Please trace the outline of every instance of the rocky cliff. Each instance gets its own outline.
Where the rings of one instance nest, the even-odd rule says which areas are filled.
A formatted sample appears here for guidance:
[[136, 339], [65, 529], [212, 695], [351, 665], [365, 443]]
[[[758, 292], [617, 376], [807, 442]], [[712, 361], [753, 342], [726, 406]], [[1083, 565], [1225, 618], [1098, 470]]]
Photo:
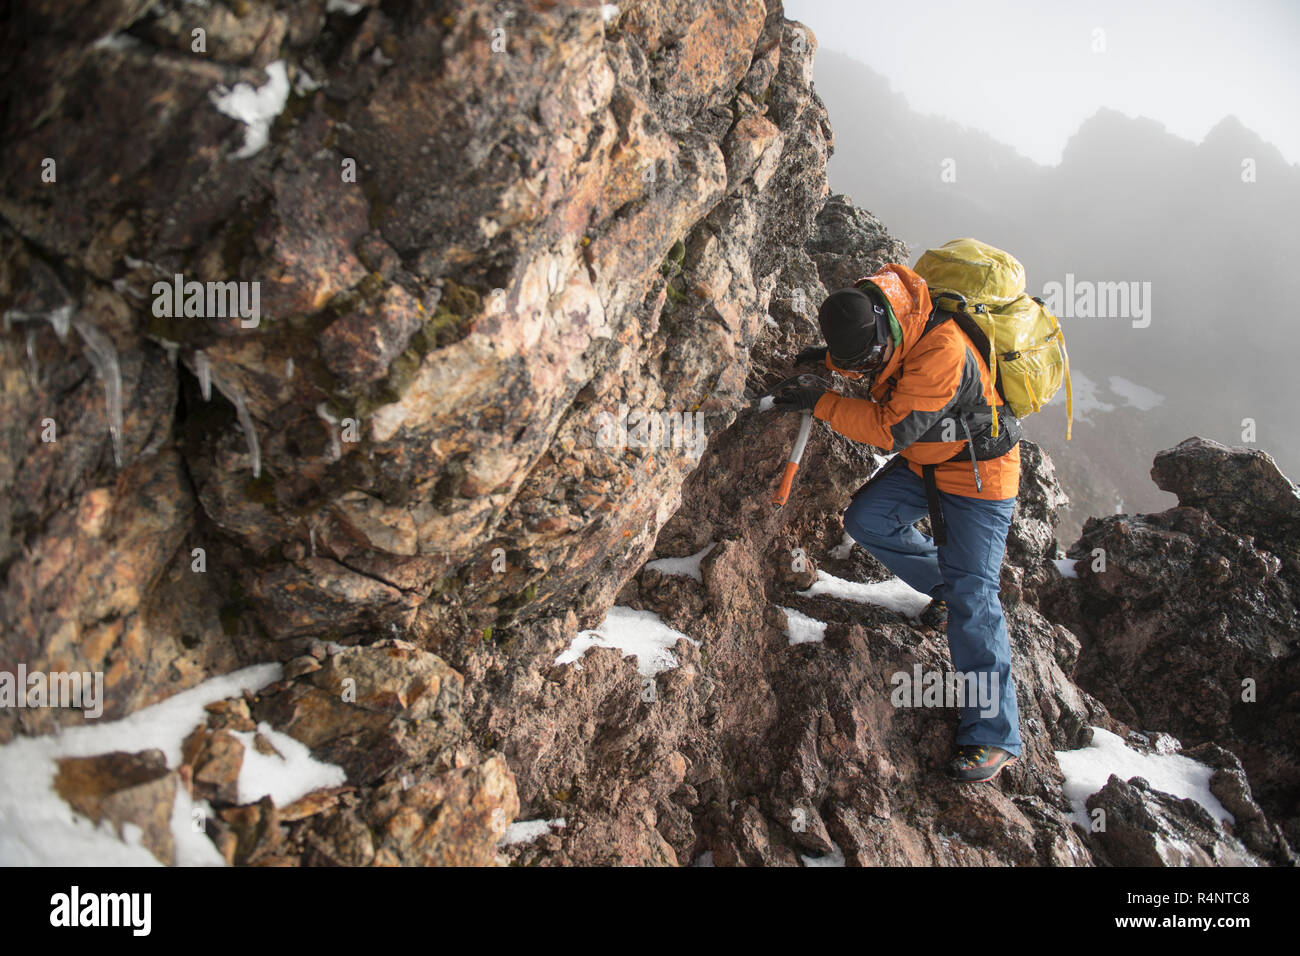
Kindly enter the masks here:
[[[274, 680], [211, 704], [174, 761], [157, 751], [84, 755], [62, 761], [54, 787], [82, 815], [136, 823], [159, 860], [176, 860], [166, 824], [178, 789], [212, 809], [203, 825], [226, 861], [257, 864], [653, 863], [796, 864], [804, 857], [863, 864], [1167, 862], [1171, 833], [1197, 862], [1288, 861], [1295, 829], [1294, 718], [1294, 487], [1262, 458], [1225, 486], [1200, 445], [1164, 456], [1156, 478], [1187, 498], [1171, 513], [1090, 523], [1072, 555], [1106, 547], [1110, 571], [1061, 577], [1053, 512], [1065, 500], [1047, 458], [1027, 444], [1023, 489], [1002, 575], [1027, 742], [1026, 757], [998, 786], [962, 791], [935, 775], [951, 744], [951, 710], [890, 706], [890, 674], [945, 668], [944, 638], [904, 613], [819, 592], [819, 570], [860, 583], [888, 577], [862, 550], [845, 547], [837, 515], [876, 461], [871, 451], [819, 430], [786, 509], [768, 503], [794, 424], [747, 410], [745, 394], [779, 377], [812, 334], [820, 297], [908, 251], [847, 197], [827, 197], [828, 118], [810, 83], [815, 39], [776, 2], [578, 4], [305, 0], [301, 3], [110, 0], [76, 6], [28, 0], [11, 13], [4, 42], [4, 195], [0, 203], [0, 403], [0, 670], [103, 672], [109, 721], [251, 664], [279, 662]], [[1236, 822], [1229, 829], [1140, 781], [1116, 780], [1096, 797], [1123, 826], [1094, 834], [1075, 827], [1056, 752], [1087, 746], [1094, 727], [1170, 732], [1198, 745]], [[274, 752], [285, 734], [346, 778], [290, 801], [244, 799], [240, 767]], [[650, 612], [681, 634], [662, 669], [603, 646], [569, 662], [564, 651], [617, 606], [625, 616]], [[74, 711], [0, 709], [0, 741], [25, 739], [81, 719]], [[529, 842], [499, 842], [515, 820], [565, 820]], [[1244, 676], [1258, 681], [1258, 710], [1229, 700]], [[809, 641], [789, 637], [803, 619], [825, 626]]]

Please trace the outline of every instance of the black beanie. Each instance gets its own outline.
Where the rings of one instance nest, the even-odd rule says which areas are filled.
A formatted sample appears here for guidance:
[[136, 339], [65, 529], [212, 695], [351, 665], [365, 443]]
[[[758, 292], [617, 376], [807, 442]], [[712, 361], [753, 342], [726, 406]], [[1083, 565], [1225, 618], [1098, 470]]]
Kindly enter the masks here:
[[841, 368], [850, 368], [863, 362], [876, 340], [876, 308], [870, 297], [857, 288], [846, 288], [831, 293], [821, 305], [817, 318], [833, 363]]

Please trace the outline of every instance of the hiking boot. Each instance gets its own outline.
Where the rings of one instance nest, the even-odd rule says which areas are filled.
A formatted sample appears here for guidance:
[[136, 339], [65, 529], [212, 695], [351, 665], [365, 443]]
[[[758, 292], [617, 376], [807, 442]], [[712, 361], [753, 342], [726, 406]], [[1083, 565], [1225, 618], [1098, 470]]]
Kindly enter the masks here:
[[1016, 764], [1016, 757], [999, 747], [972, 745], [959, 746], [957, 755], [948, 766], [947, 773], [950, 778], [963, 782], [979, 782], [990, 781], [996, 777], [1002, 768]]
[[946, 627], [948, 616], [948, 609], [945, 601], [935, 599], [920, 613], [919, 620], [924, 626], [936, 630], [940, 630]]

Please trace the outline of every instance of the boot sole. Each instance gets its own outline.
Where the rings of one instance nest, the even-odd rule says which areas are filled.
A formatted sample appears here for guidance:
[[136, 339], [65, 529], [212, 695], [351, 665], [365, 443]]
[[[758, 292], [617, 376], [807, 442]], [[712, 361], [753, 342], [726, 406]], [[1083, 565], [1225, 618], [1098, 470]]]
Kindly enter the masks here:
[[950, 777], [954, 782], [961, 783], [975, 783], [990, 782], [996, 779], [1003, 769], [1014, 765], [1018, 762], [1018, 758], [1012, 757], [997, 766], [991, 774], [985, 777], [970, 778]]

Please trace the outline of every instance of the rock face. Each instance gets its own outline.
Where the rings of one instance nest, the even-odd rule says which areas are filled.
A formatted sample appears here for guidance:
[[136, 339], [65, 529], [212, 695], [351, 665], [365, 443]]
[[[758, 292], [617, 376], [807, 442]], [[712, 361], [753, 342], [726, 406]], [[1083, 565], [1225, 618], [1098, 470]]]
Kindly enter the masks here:
[[[530, 847], [519, 854], [527, 862], [616, 862], [605, 841], [588, 843], [571, 829], [610, 800], [645, 833], [651, 825], [682, 863], [706, 850], [718, 864], [794, 864], [801, 857], [842, 853], [850, 864], [1084, 864], [1092, 861], [1086, 843], [1071, 826], [1053, 750], [1084, 745], [1092, 724], [1110, 724], [1103, 707], [1076, 689], [1066, 676], [1079, 649], [1075, 638], [1022, 601], [1008, 601], [1026, 743], [1025, 759], [995, 787], [962, 790], [935, 772], [950, 755], [955, 724], [951, 710], [891, 706], [892, 675], [948, 669], [944, 637], [884, 608], [801, 594], [816, 577], [811, 563], [856, 581], [888, 578], [888, 573], [858, 549], [838, 560], [830, 555], [843, 537], [837, 512], [871, 466], [863, 448], [821, 429], [810, 444], [790, 503], [778, 510], [769, 501], [793, 432], [793, 421], [752, 412], [742, 416], [682, 488], [683, 505], [660, 534], [660, 553], [686, 556], [714, 545], [700, 565], [701, 581], [646, 568], [624, 590], [619, 602], [656, 611], [665, 622], [701, 641], [701, 648], [679, 641], [680, 667], [661, 676], [637, 702], [635, 673], [624, 663], [622, 687], [604, 675], [614, 652], [588, 652], [582, 673], [565, 672], [562, 695], [583, 701], [579, 722], [559, 733], [591, 736], [590, 750], [614, 756], [615, 777], [554, 762], [565, 750], [556, 743], [511, 763], [532, 767], [518, 778], [526, 817], [567, 817], [558, 853]], [[534, 738], [553, 717], [542, 696], [535, 707], [494, 708], [494, 720], [508, 741]], [[791, 645], [784, 607], [827, 624], [824, 642]], [[1031, 506], [1016, 520], [1024, 538], [1033, 539]], [[579, 809], [568, 787], [580, 785]]]
[[1091, 836], [1092, 840], [1107, 862], [1116, 866], [1174, 866], [1251, 865], [1251, 857], [1239, 841], [1223, 834], [1214, 818], [1197, 802], [1189, 799], [1179, 800], [1155, 790], [1142, 778], [1136, 777], [1125, 783], [1113, 774], [1105, 787], [1087, 799], [1088, 811], [1105, 811], [1106, 828]]
[[[18, 102], [7, 116], [0, 287], [6, 318], [3, 626], [7, 659], [107, 670], [112, 718], [283, 642], [319, 636], [355, 640], [393, 629], [437, 645], [456, 645], [562, 609], [599, 610], [648, 553], [706, 436], [731, 422], [778, 275], [808, 236], [824, 196], [830, 128], [810, 85], [814, 38], [762, 3], [645, 3], [607, 21], [596, 7], [527, 7], [502, 16], [487, 2], [405, 7], [241, 4], [238, 12], [114, 0], [62, 33], [62, 13], [29, 3], [30, 34], [52, 39], [13, 51], [14, 74], [49, 76], [48, 102]], [[158, 297], [179, 274], [188, 282], [259, 282], [260, 316], [166, 315]], [[647, 411], [672, 415], [691, 432], [661, 455], [637, 447], [636, 421]], [[218, 107], [233, 94], [265, 106], [265, 128], [234, 121]], [[207, 53], [191, 51], [191, 26], [206, 27]], [[54, 181], [41, 180], [44, 158], [54, 157]]]
[[[1168, 728], [1233, 748], [1213, 751], [1244, 853], [1285, 861], [1285, 841], [1266, 815], [1293, 813], [1294, 771], [1262, 756], [1296, 711], [1276, 694], [1249, 718], [1221, 693], [1140, 708], [1109, 661], [1169, 654], [1197, 678], [1275, 680], [1292, 655], [1287, 489], [1256, 462], [1198, 486], [1198, 461], [1173, 460], [1161, 473], [1190, 494], [1187, 508], [1086, 532], [1103, 538], [1122, 574], [1064, 582], [1056, 568], [1055, 510], [1064, 499], [1048, 459], [1026, 442], [1023, 485], [1002, 575], [1027, 752], [996, 786], [961, 790], [935, 775], [952, 745], [952, 710], [889, 704], [895, 674], [947, 669], [944, 637], [903, 614], [810, 592], [819, 568], [860, 583], [888, 577], [861, 549], [845, 548], [839, 514], [877, 457], [818, 426], [787, 507], [768, 503], [796, 423], [749, 410], [747, 397], [788, 374], [826, 293], [909, 253], [872, 215], [826, 187], [831, 128], [811, 83], [815, 39], [774, 1], [509, 5], [463, 0], [435, 4], [106, 0], [74, 14], [47, 0], [24, 0], [3, 42], [5, 105], [0, 210], [0, 670], [104, 672], [108, 720], [248, 663], [282, 661], [284, 678], [257, 693], [212, 703], [170, 770], [156, 753], [99, 755], [60, 768], [59, 791], [81, 814], [143, 829], [157, 858], [171, 860], [165, 823], [178, 785], [212, 808], [206, 831], [227, 862], [246, 865], [673, 864], [795, 865], [805, 856], [865, 864], [1086, 864], [1124, 855], [1073, 828], [1053, 750], [1086, 745], [1091, 726]], [[680, 629], [673, 667], [650, 676], [612, 647], [557, 664], [579, 629], [598, 625], [616, 601]], [[274, 750], [267, 726], [343, 769], [348, 781], [280, 805], [239, 792], [245, 759]], [[1224, 617], [1193, 661], [1177, 657], [1174, 628], [1219, 618], [1160, 609], [1169, 552], [1188, 562], [1208, 548]], [[0, 709], [0, 742], [81, 720], [74, 710]], [[499, 842], [516, 816], [558, 822], [534, 842]], [[1128, 792], [1107, 796], [1139, 835], [1156, 832]], [[824, 623], [824, 641], [791, 643], [789, 612]], [[698, 580], [645, 564], [705, 551]], [[1231, 503], [1262, 480], [1269, 487], [1267, 516]], [[1116, 601], [1143, 616], [1096, 626]], [[1208, 830], [1192, 841], [1217, 862]]]
[[1300, 510], [1296, 489], [1266, 454], [1191, 439], [1157, 456], [1152, 474], [1160, 486], [1179, 495], [1180, 506], [1156, 515], [1119, 515], [1086, 521], [1081, 539], [1070, 548], [1079, 575], [1043, 600], [1051, 616], [1077, 633], [1082, 644], [1076, 680], [1103, 700], [1116, 717], [1134, 726], [1165, 729], [1190, 746], [1213, 741], [1239, 756], [1260, 805], [1283, 825], [1292, 844], [1300, 834], [1295, 798], [1300, 791], [1297, 744], [1300, 739], [1300, 701], [1295, 693], [1300, 672], [1300, 612], [1296, 607], [1297, 566], [1293, 528]]
[[1180, 506], [1201, 509], [1225, 528], [1253, 536], [1259, 543], [1281, 559], [1282, 575], [1294, 586], [1300, 583], [1300, 488], [1281, 472], [1273, 458], [1263, 451], [1228, 447], [1211, 440], [1191, 438], [1157, 455], [1151, 471], [1152, 478], [1160, 489], [1177, 495]]

